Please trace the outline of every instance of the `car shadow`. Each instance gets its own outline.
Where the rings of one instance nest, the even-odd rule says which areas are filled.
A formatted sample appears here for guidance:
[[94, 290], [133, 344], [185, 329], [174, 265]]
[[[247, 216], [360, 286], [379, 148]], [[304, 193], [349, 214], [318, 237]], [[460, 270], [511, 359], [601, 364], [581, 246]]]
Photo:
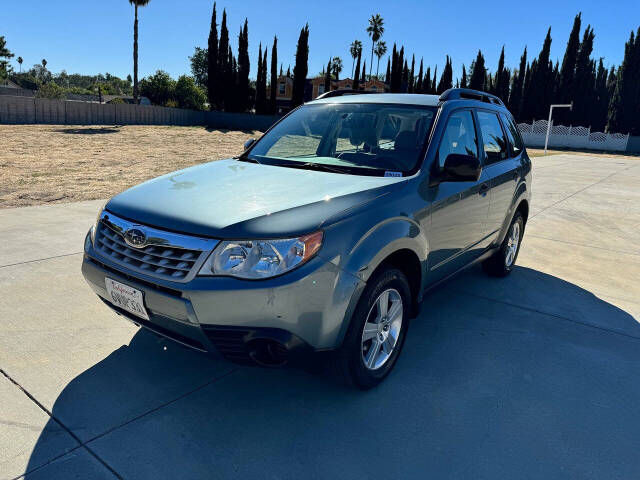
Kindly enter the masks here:
[[[532, 269], [517, 267], [508, 279], [489, 279], [476, 267], [427, 296], [411, 326], [403, 353], [393, 373], [376, 390], [358, 392], [296, 369], [268, 369], [240, 367], [177, 346], [141, 330], [125, 345], [72, 380], [58, 396], [51, 414], [75, 433], [92, 451], [125, 478], [361, 478], [377, 476], [391, 478], [639, 478], [640, 458], [637, 454], [640, 419], [640, 325], [632, 315], [573, 284]], [[51, 457], [45, 428], [31, 455], [28, 471], [35, 470]], [[36, 472], [47, 472], [46, 478], [56, 477], [47, 465]], [[59, 466], [61, 479], [74, 474]]]
[[62, 128], [54, 131], [58, 133], [82, 135], [111, 134], [120, 132], [120, 128], [116, 126], [117, 127], [98, 127], [76, 128]]

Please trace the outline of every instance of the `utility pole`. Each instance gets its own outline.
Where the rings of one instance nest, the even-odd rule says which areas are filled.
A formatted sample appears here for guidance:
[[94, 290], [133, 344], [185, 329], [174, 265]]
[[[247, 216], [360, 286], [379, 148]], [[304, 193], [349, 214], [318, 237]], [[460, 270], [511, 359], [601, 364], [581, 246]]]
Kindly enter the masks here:
[[546, 156], [547, 152], [549, 137], [551, 132], [552, 120], [552, 113], [554, 108], [568, 108], [572, 111], [573, 102], [570, 104], [555, 104], [550, 106], [548, 121], [546, 136], [545, 141], [544, 156]]

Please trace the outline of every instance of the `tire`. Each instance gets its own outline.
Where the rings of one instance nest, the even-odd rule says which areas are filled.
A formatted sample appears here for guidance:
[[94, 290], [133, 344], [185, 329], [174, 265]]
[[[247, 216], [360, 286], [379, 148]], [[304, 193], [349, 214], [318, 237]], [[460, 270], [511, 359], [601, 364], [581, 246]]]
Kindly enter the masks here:
[[524, 219], [520, 211], [517, 211], [508, 229], [502, 244], [498, 250], [493, 255], [483, 262], [483, 268], [485, 272], [491, 276], [500, 277], [504, 277], [510, 274], [515, 264], [521, 246], [524, 233]]
[[[341, 383], [365, 390], [375, 387], [391, 372], [401, 352], [409, 325], [411, 298], [411, 292], [408, 280], [404, 273], [394, 267], [389, 267], [375, 274], [374, 278], [370, 279], [357, 305], [342, 345], [332, 356], [330, 363], [330, 371], [333, 377]], [[379, 305], [387, 304], [387, 316], [380, 316]], [[377, 331], [373, 329], [373, 325], [377, 327]], [[365, 334], [365, 324], [368, 330]], [[395, 334], [395, 343], [392, 342]], [[401, 310], [398, 314], [398, 306]]]

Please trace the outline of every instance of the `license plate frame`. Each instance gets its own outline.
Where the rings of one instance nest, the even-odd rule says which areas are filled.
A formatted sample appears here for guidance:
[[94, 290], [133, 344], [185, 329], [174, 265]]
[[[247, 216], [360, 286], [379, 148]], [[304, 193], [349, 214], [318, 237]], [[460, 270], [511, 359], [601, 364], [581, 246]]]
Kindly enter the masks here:
[[105, 286], [112, 304], [136, 316], [146, 320], [150, 320], [147, 310], [144, 304], [144, 295], [142, 291], [111, 278], [105, 276]]

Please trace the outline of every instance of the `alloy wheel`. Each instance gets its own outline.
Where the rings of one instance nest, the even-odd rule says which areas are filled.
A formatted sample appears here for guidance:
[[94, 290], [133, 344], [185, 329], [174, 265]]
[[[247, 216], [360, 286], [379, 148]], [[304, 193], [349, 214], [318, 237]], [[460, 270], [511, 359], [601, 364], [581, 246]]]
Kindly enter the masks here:
[[376, 370], [382, 367], [389, 359], [397, 344], [402, 326], [403, 312], [403, 304], [401, 294], [396, 289], [387, 289], [380, 294], [370, 309], [362, 332], [361, 349], [362, 360], [366, 368], [370, 370]]

